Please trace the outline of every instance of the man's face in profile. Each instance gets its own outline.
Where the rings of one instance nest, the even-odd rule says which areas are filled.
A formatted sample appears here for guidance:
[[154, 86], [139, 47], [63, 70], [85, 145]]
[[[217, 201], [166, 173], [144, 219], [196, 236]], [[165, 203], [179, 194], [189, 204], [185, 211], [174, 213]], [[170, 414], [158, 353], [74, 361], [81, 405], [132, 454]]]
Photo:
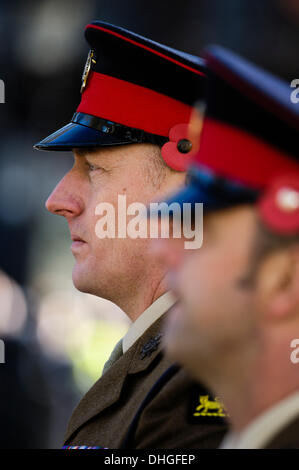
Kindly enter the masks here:
[[47, 209], [52, 213], [64, 216], [68, 223], [73, 242], [71, 248], [75, 261], [73, 272], [73, 282], [79, 290], [100, 296], [115, 301], [117, 296], [125, 295], [126, 291], [130, 288], [132, 296], [139, 288], [139, 283], [144, 282], [144, 278], [148, 270], [154, 269], [160, 263], [149, 261], [148, 255], [148, 239], [114, 238], [98, 238], [95, 231], [96, 224], [99, 218], [95, 213], [96, 206], [102, 202], [113, 204], [115, 208], [117, 227], [117, 207], [118, 195], [126, 195], [127, 205], [137, 201], [146, 204], [157, 196], [157, 177], [154, 173], [156, 168], [150, 168], [152, 152], [159, 149], [150, 144], [134, 144], [123, 146], [99, 149], [95, 152], [86, 153], [74, 150], [74, 166], [64, 177], [56, 187], [48, 199], [46, 205]]
[[64, 177], [56, 187], [47, 201], [46, 206], [49, 211], [65, 217], [68, 223], [73, 242], [71, 248], [76, 262], [73, 271], [73, 280], [76, 287], [80, 290], [109, 298], [114, 296], [113, 291], [116, 286], [110, 285], [117, 279], [120, 292], [122, 283], [129, 284], [131, 279], [135, 281], [136, 273], [144, 270], [147, 248], [147, 240], [131, 240], [130, 238], [118, 239], [107, 238], [103, 239], [98, 238], [95, 231], [96, 223], [99, 217], [95, 213], [96, 206], [101, 202], [108, 202], [114, 206], [117, 214], [117, 200], [119, 194], [126, 195], [128, 204], [133, 201], [142, 201], [146, 202], [152, 198], [154, 193], [154, 185], [150, 183], [147, 169], [149, 154], [152, 150], [150, 143], [99, 149], [97, 152], [83, 153], [74, 151], [74, 166]]
[[204, 219], [204, 233], [203, 246], [198, 250], [183, 250], [182, 245], [169, 240], [161, 242], [158, 253], [170, 268], [170, 275], [172, 286], [178, 297], [180, 302], [170, 316], [166, 328], [166, 344], [168, 352], [172, 357], [182, 363], [193, 372], [200, 370], [202, 375], [198, 378], [203, 378], [206, 372], [210, 373], [212, 368], [217, 368], [220, 364], [219, 358], [231, 349], [237, 351], [241, 343], [250, 339], [255, 332], [255, 323], [252, 308], [254, 297], [254, 288], [246, 286], [246, 280], [250, 271], [251, 261], [250, 257], [256, 225], [255, 210], [249, 206], [242, 207], [209, 214]]

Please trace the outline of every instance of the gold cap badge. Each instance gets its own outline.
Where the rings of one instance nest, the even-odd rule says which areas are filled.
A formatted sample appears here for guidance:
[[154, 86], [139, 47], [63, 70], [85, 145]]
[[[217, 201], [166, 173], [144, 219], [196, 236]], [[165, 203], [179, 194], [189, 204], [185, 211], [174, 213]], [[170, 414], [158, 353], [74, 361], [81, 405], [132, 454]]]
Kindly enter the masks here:
[[88, 55], [85, 66], [83, 71], [82, 78], [82, 83], [80, 92], [82, 93], [84, 90], [86, 86], [88, 77], [91, 67], [91, 63], [96, 63], [95, 55], [95, 51], [94, 50], [90, 50], [88, 54]]

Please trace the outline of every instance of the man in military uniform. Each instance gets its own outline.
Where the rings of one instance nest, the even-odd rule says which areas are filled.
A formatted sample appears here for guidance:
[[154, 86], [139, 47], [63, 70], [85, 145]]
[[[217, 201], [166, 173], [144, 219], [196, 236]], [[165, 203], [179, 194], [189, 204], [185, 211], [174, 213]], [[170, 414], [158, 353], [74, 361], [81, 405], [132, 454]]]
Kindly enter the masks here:
[[[137, 201], [146, 204], [152, 199], [165, 197], [166, 193], [183, 184], [185, 176], [184, 170], [193, 150], [187, 135], [187, 129], [193, 102], [202, 96], [205, 68], [201, 59], [166, 47], [118, 27], [97, 20], [86, 27], [86, 38], [91, 48], [82, 79], [82, 99], [70, 123], [36, 145], [39, 150], [74, 150], [74, 166], [63, 178], [50, 196], [46, 204], [49, 211], [65, 217], [69, 225], [72, 241], [72, 251], [76, 261], [73, 271], [73, 282], [78, 289], [112, 301], [124, 310], [133, 322], [127, 334], [116, 346], [104, 369], [103, 375], [82, 399], [71, 417], [65, 437], [65, 447], [69, 448], [78, 446], [113, 448], [124, 446], [138, 448], [217, 447], [226, 429], [226, 421], [219, 416], [206, 420], [195, 417], [190, 405], [200, 386], [190, 380], [184, 370], [174, 366], [168, 371], [172, 363], [165, 357], [161, 347], [161, 322], [175, 302], [166, 287], [164, 267], [149, 254], [149, 239], [123, 237], [99, 239], [94, 231], [98, 218], [96, 208], [101, 201], [117, 206], [118, 195], [126, 196], [128, 204]], [[152, 397], [152, 387], [160, 392]]]
[[201, 135], [201, 146], [190, 169], [188, 186], [168, 202], [204, 202], [204, 245], [197, 252], [183, 251], [181, 242], [174, 240], [158, 240], [156, 248], [160, 260], [162, 256], [171, 271], [175, 289], [181, 304], [168, 318], [166, 343], [169, 355], [179, 360], [198, 379], [209, 385], [218, 398], [205, 395], [201, 397], [197, 413], [202, 414], [223, 410], [223, 402], [232, 423], [233, 430], [224, 440], [221, 448], [299, 448], [299, 406], [298, 357], [299, 307], [299, 157], [298, 148], [299, 108], [291, 103], [289, 85], [222, 48], [214, 46], [207, 49], [205, 57], [209, 71], [206, 112]]

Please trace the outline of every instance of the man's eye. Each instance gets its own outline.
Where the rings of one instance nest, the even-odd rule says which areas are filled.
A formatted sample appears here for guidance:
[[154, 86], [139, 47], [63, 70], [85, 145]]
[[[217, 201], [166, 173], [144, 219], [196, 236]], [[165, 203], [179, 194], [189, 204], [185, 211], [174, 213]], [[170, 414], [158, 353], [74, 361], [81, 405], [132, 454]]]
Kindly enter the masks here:
[[100, 169], [102, 168], [96, 165], [94, 165], [88, 162], [86, 162], [87, 167], [89, 172], [95, 171], [99, 169]]

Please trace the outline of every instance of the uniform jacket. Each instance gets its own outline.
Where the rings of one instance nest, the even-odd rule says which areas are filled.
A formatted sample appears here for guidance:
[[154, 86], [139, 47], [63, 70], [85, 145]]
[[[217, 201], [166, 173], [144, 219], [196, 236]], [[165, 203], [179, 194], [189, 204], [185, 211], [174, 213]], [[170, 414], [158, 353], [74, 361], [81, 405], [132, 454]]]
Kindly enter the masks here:
[[66, 433], [64, 446], [92, 446], [117, 449], [122, 448], [152, 449], [159, 448], [217, 448], [227, 428], [226, 420], [216, 412], [194, 415], [200, 396], [206, 396], [210, 393], [189, 378], [186, 372], [172, 363], [163, 353], [160, 341], [161, 337], [162, 318], [160, 318], [113, 364], [84, 396], [71, 416]]
[[268, 443], [265, 447], [267, 449], [299, 449], [299, 416], [297, 416], [275, 435]]

